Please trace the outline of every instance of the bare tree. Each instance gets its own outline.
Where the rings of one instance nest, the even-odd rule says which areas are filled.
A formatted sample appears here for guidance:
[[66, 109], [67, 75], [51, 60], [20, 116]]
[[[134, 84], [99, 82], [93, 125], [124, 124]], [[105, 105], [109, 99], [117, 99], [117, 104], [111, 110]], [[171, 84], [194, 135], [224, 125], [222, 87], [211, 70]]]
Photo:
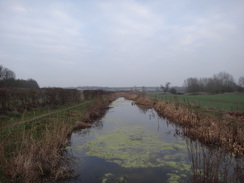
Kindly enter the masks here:
[[[199, 78], [201, 79], [195, 78], [189, 78], [184, 81], [184, 85], [187, 89], [188, 92], [195, 94], [200, 91], [204, 92], [215, 93], [233, 92], [234, 91], [238, 88], [236, 84], [232, 75], [228, 73], [224, 72], [219, 72], [221, 73], [215, 74], [214, 73], [213, 77], [207, 78]], [[243, 79], [244, 81], [244, 76]]]
[[168, 90], [171, 83], [170, 82], [166, 82], [165, 86], [163, 85], [160, 86], [161, 88], [164, 93], [165, 95]]
[[184, 81], [184, 85], [187, 89], [187, 92], [195, 94], [197, 94], [197, 93], [199, 90], [199, 83], [197, 78], [189, 78]]
[[242, 87], [244, 87], [244, 76], [241, 76], [238, 81], [238, 84]]
[[0, 65], [0, 79], [4, 78], [3, 77], [3, 69], [4, 69], [2, 65]]
[[5, 79], [15, 79], [16, 77], [15, 73], [13, 71], [9, 70], [7, 70], [5, 75]]
[[172, 88], [169, 90], [171, 94], [177, 94], [177, 90], [174, 88]]
[[224, 72], [219, 72], [221, 73], [215, 74], [213, 77], [214, 82], [215, 80], [215, 85], [216, 85], [218, 90], [217, 93], [232, 92], [233, 92], [234, 88], [236, 85], [234, 81], [234, 79], [232, 75], [228, 73]]
[[15, 73], [7, 68], [4, 68], [1, 64], [0, 67], [0, 80], [13, 79], [15, 79], [16, 78]]

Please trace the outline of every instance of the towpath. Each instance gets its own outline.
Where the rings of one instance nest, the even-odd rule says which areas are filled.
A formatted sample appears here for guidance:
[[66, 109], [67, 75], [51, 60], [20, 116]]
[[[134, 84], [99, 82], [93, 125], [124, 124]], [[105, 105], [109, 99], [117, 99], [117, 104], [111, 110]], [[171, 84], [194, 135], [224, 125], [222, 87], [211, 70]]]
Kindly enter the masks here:
[[31, 121], [40, 119], [48, 116], [54, 114], [66, 111], [72, 109], [79, 107], [82, 105], [86, 104], [88, 102], [84, 102], [80, 103], [76, 105], [68, 107], [64, 109], [62, 109], [54, 110], [54, 111], [39, 115], [36, 116], [25, 120], [20, 120], [22, 121], [15, 122], [10, 125], [9, 125], [2, 127], [1, 131], [2, 130], [7, 129], [7, 128], [11, 128], [18, 125], [29, 122]]

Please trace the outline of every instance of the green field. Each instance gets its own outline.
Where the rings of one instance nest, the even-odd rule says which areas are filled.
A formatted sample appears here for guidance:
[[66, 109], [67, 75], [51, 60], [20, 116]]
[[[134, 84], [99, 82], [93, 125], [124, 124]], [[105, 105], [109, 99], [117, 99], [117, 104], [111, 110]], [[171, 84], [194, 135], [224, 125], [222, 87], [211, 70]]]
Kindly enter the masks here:
[[148, 95], [151, 99], [162, 100], [170, 102], [173, 102], [177, 101], [182, 104], [187, 105], [195, 106], [198, 107], [213, 108], [228, 111], [240, 111], [244, 112], [244, 94], [226, 94], [206, 95], [181, 95], [161, 94], [148, 94]]

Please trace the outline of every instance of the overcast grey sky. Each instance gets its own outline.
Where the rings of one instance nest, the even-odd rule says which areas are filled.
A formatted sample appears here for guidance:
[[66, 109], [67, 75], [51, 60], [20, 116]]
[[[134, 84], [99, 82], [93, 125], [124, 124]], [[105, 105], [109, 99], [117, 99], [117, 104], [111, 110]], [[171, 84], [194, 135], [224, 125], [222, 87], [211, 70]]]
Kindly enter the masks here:
[[239, 77], [244, 75], [244, 0], [238, 0], [104, 0], [42, 0], [38, 1], [28, 0], [0, 0], [0, 64], [14, 71], [18, 78], [25, 79], [32, 78], [36, 80], [42, 88], [50, 86], [61, 87], [94, 85], [103, 86], [158, 86], [168, 81], [175, 85], [181, 86], [187, 77], [209, 77], [222, 71], [232, 74], [237, 81]]

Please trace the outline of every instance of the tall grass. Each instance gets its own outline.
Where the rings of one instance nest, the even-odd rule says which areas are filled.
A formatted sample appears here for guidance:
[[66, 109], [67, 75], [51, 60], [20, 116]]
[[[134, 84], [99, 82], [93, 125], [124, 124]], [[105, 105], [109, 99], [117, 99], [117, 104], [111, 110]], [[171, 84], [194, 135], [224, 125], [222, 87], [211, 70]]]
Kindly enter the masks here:
[[58, 123], [49, 125], [45, 128], [43, 132], [43, 136], [39, 139], [35, 138], [32, 132], [23, 132], [21, 139], [21, 143], [17, 146], [15, 152], [14, 150], [13, 155], [9, 160], [7, 167], [7, 171], [6, 173], [12, 177], [12, 181], [15, 182], [21, 181], [26, 182], [39, 182], [42, 175], [50, 174], [57, 179], [62, 177], [57, 177], [56, 175], [59, 170], [59, 166], [63, 157], [60, 154], [60, 148], [64, 146], [67, 138], [71, 131], [72, 126], [66, 123], [62, 122], [63, 123]]
[[[59, 121], [59, 122], [47, 123], [44, 127], [40, 133], [39, 131], [40, 129], [34, 127], [34, 124], [31, 129], [26, 128], [22, 129], [18, 128], [20, 130], [17, 134], [17, 136], [11, 133], [8, 137], [4, 139], [0, 145], [0, 161], [2, 170], [2, 174], [5, 174], [5, 176], [0, 176], [0, 180], [3, 182], [40, 182], [40, 177], [48, 174], [53, 177], [58, 178], [63, 178], [61, 177], [57, 177], [57, 173], [60, 169], [60, 165], [63, 159], [60, 153], [60, 148], [65, 145], [67, 137], [68, 137], [72, 129], [72, 125], [68, 123]], [[5, 180], [7, 176], [8, 180]]]

